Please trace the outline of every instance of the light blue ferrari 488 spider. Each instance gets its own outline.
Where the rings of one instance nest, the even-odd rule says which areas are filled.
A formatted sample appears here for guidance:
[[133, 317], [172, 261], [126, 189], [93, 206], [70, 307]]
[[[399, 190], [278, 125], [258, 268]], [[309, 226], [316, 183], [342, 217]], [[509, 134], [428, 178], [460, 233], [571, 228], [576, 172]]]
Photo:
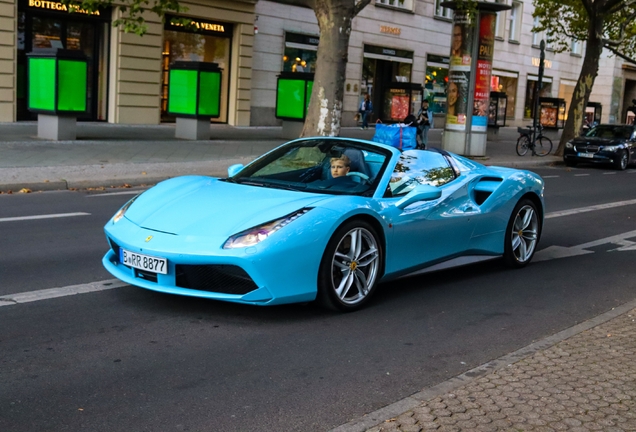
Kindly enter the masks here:
[[228, 168], [228, 177], [185, 176], [167, 180], [133, 198], [106, 224], [105, 230], [110, 249], [102, 259], [106, 269], [122, 281], [154, 291], [257, 305], [270, 305], [317, 300], [334, 310], [349, 311], [358, 309], [368, 301], [378, 283], [414, 273], [430, 266], [462, 256], [501, 256], [510, 267], [524, 267], [532, 258], [540, 237], [544, 215], [543, 180], [536, 174], [527, 171], [483, 165], [441, 150], [400, 150], [377, 143], [352, 139], [320, 137], [294, 140], [271, 151], [246, 166], [235, 165]]

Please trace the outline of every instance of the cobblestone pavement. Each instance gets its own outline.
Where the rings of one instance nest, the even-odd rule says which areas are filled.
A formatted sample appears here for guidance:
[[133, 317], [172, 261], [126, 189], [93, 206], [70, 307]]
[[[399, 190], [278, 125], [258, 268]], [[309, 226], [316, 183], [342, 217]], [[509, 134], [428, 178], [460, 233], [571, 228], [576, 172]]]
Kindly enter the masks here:
[[571, 337], [551, 347], [475, 380], [444, 395], [425, 401], [419, 406], [366, 431], [369, 432], [394, 431], [571, 431], [636, 431], [636, 308], [609, 321]]

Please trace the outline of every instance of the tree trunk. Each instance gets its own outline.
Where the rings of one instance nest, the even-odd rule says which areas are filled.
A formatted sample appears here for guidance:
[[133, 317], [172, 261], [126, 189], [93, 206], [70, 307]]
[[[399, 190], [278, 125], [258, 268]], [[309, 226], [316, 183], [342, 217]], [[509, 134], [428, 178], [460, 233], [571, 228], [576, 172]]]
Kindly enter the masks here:
[[338, 136], [340, 132], [343, 107], [344, 88], [346, 68], [348, 57], [348, 50], [352, 20], [355, 15], [355, 6], [353, 0], [316, 0], [314, 9], [320, 30], [320, 39], [318, 47], [314, 83], [307, 115], [301, 135], [302, 137], [311, 136]]
[[582, 68], [573, 94], [571, 103], [568, 111], [568, 115], [558, 147], [554, 154], [562, 157], [566, 143], [580, 134], [582, 129], [585, 110], [591, 93], [594, 82], [598, 74], [599, 61], [603, 48], [603, 41], [602, 41], [604, 22], [604, 16], [597, 14], [593, 17], [590, 13], [589, 21], [588, 38]]

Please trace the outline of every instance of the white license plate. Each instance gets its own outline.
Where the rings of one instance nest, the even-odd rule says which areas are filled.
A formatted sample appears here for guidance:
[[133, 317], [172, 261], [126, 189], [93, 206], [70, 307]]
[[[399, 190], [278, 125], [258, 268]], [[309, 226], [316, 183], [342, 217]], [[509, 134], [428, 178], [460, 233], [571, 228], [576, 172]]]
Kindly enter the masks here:
[[163, 274], [167, 274], [167, 260], [163, 258], [154, 257], [136, 253], [120, 248], [120, 260], [122, 264], [139, 269], [151, 272]]
[[587, 158], [594, 158], [594, 154], [584, 153], [577, 153], [578, 157]]

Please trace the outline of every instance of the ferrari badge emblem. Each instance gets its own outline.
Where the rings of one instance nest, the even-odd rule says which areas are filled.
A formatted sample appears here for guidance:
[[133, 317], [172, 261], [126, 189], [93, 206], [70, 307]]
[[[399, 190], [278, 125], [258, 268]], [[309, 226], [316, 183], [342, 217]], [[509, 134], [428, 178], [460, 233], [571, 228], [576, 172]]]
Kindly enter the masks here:
[[148, 242], [154, 237], [151, 235], [149, 236], [145, 239], [145, 242]]

